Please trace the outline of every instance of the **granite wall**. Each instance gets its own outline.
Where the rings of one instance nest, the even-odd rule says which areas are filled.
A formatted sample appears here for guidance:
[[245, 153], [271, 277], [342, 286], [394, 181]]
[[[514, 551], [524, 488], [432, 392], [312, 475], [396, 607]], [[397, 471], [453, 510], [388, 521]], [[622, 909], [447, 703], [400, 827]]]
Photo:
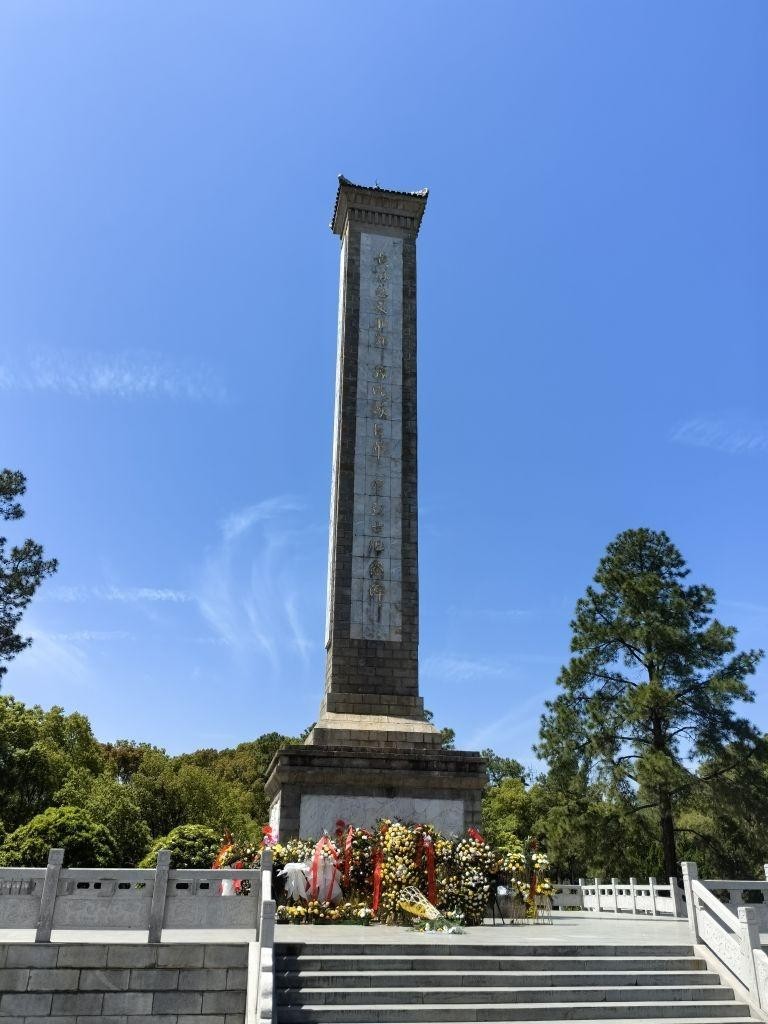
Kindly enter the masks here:
[[5, 1024], [43, 1024], [43, 1017], [47, 1024], [244, 1024], [247, 978], [248, 944], [123, 944], [15, 943], [0, 945], [0, 1023]]

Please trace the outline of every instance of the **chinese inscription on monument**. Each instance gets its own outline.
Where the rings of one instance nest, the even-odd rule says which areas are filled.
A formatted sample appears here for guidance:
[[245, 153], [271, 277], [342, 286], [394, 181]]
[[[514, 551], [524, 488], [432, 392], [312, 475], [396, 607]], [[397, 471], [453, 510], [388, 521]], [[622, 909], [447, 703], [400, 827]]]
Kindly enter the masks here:
[[360, 308], [354, 502], [353, 553], [350, 630], [351, 638], [401, 641], [402, 438], [402, 239], [362, 233], [360, 251]]

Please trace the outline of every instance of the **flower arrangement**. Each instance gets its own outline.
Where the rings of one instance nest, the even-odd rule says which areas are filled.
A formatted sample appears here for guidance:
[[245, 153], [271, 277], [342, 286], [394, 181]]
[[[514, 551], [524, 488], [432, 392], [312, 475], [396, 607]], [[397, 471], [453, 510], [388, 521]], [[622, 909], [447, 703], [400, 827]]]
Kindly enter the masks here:
[[[405, 923], [423, 930], [454, 930], [482, 923], [497, 886], [503, 885], [525, 903], [529, 917], [537, 915], [536, 896], [552, 896], [548, 859], [533, 838], [518, 847], [499, 850], [490, 846], [474, 828], [461, 837], [446, 837], [427, 824], [407, 824], [383, 818], [372, 831], [338, 820], [333, 839], [326, 834], [319, 839], [292, 839], [282, 842], [266, 825], [260, 847], [240, 847], [227, 835], [214, 866], [258, 867], [263, 849], [271, 849], [275, 873], [273, 877], [278, 921], [284, 923], [344, 923], [367, 924], [373, 919], [387, 923]], [[418, 917], [403, 905], [403, 892], [410, 887], [416, 888], [441, 916], [437, 922]], [[301, 884], [291, 884], [288, 877], [294, 875]]]
[[366, 925], [370, 923], [372, 916], [372, 911], [370, 907], [353, 902], [349, 902], [336, 906], [326, 901], [309, 900], [305, 905], [281, 905], [276, 908], [276, 921], [282, 923], [303, 924], [307, 923], [318, 924], [345, 923]]

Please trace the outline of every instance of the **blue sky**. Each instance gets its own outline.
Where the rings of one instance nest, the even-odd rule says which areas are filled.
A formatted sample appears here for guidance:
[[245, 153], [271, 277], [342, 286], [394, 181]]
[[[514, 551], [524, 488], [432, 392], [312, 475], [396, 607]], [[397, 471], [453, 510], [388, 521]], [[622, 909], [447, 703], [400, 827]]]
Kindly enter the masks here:
[[[623, 528], [666, 528], [691, 565], [692, 578], [715, 586], [722, 620], [738, 625], [743, 646], [768, 646], [767, 208], [765, 2], [550, 0], [365, 4], [157, 0], [4, 0], [0, 22], [0, 462], [29, 476], [26, 528], [62, 566], [27, 613], [35, 645], [11, 666], [3, 688], [24, 700], [85, 711], [104, 740], [128, 735], [177, 751], [234, 744], [273, 729], [294, 734], [315, 719], [321, 692], [339, 242], [328, 230], [337, 174], [394, 188], [431, 190], [419, 244], [421, 676], [425, 702], [466, 748], [491, 747], [530, 763], [542, 704], [568, 654], [569, 618], [607, 543]], [[752, 717], [768, 729], [768, 669], [761, 669]]]

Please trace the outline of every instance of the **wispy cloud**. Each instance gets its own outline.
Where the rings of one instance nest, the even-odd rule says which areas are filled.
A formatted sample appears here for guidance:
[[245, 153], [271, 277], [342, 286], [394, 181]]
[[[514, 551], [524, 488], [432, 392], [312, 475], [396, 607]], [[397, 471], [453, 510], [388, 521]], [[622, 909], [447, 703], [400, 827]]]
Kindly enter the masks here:
[[736, 418], [725, 417], [720, 419], [695, 418], [685, 421], [674, 430], [671, 436], [673, 442], [691, 446], [707, 448], [728, 454], [742, 454], [768, 451], [768, 422], [740, 420]]
[[294, 497], [278, 496], [235, 511], [221, 522], [221, 540], [206, 562], [197, 596], [198, 605], [214, 636], [235, 652], [251, 659], [256, 651], [265, 656], [273, 672], [280, 672], [285, 660], [297, 655], [305, 664], [313, 647], [303, 620], [309, 598], [306, 592], [306, 562], [317, 552], [317, 528], [300, 524], [295, 517], [304, 508]]
[[23, 653], [23, 666], [27, 679], [48, 681], [58, 680], [64, 689], [71, 685], [80, 686], [90, 686], [93, 681], [87, 656], [78, 643], [69, 638], [37, 628], [28, 626], [24, 632], [32, 637], [33, 643]]
[[221, 524], [222, 535], [225, 543], [230, 543], [255, 525], [285, 514], [302, 510], [301, 504], [289, 497], [275, 497], [233, 512]]
[[204, 401], [222, 401], [226, 396], [224, 387], [208, 367], [201, 366], [180, 366], [159, 355], [150, 353], [112, 354], [73, 352], [45, 352], [34, 355], [21, 365], [0, 362], [0, 391], [48, 392], [77, 397], [115, 397], [125, 399], [147, 398]]
[[446, 610], [448, 614], [459, 617], [495, 621], [508, 621], [533, 615], [532, 611], [527, 609], [511, 608], [474, 607], [451, 605]]
[[94, 586], [64, 586], [51, 588], [45, 593], [48, 599], [64, 603], [82, 603], [90, 600], [126, 603], [180, 603], [193, 601], [195, 596], [186, 591], [170, 588], [142, 587]]
[[469, 749], [483, 749], [502, 739], [507, 747], [512, 740], [520, 738], [532, 744], [537, 736], [540, 718], [543, 708], [543, 697], [538, 693], [527, 700], [517, 703], [514, 708], [505, 714], [496, 717], [478, 729], [468, 738], [467, 745]]
[[74, 632], [56, 633], [47, 633], [46, 636], [53, 641], [66, 644], [73, 643], [99, 643], [130, 639], [132, 634], [123, 630], [79, 630]]
[[462, 657], [450, 655], [427, 656], [422, 663], [422, 671], [425, 676], [452, 682], [462, 682], [480, 678], [500, 677], [513, 674], [513, 670], [509, 664], [499, 660], [491, 659]]

